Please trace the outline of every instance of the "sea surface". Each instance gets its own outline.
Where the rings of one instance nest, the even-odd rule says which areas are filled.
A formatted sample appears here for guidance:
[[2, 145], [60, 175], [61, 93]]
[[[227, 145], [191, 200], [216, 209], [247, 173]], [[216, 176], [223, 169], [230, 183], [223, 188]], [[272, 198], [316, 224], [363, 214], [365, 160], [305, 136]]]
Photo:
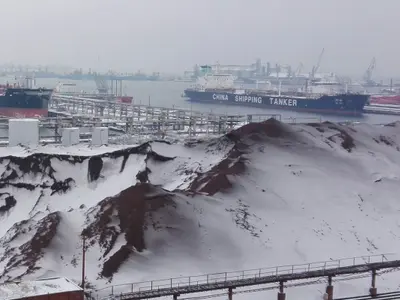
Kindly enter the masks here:
[[[324, 121], [341, 122], [345, 121], [369, 123], [370, 124], [385, 124], [396, 121], [400, 121], [400, 116], [368, 114], [358, 117], [327, 115], [323, 115], [315, 113], [293, 112], [292, 111], [229, 105], [193, 103], [187, 101], [181, 96], [185, 88], [189, 87], [193, 83], [166, 81], [125, 81], [123, 84], [123, 94], [134, 97], [134, 103], [162, 107], [171, 107], [191, 109], [197, 111], [219, 113], [230, 115], [241, 114], [276, 114], [281, 116], [281, 120], [287, 122], [307, 122]], [[95, 92], [96, 86], [95, 81], [79, 81], [70, 80], [61, 82], [66, 83], [76, 83], [75, 91], [79, 91], [83, 90], [88, 93]], [[37, 85], [49, 88], [53, 88], [61, 81], [58, 79], [37, 79]], [[2, 77], [0, 82], [5, 82], [8, 78]]]

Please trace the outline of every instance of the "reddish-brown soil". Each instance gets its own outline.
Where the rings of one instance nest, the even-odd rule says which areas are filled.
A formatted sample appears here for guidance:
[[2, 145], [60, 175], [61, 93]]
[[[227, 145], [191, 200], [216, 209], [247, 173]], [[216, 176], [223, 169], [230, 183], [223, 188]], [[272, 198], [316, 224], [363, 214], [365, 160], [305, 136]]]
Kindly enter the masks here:
[[223, 160], [216, 165], [209, 171], [205, 173], [199, 174], [197, 178], [193, 181], [189, 188], [193, 192], [198, 192], [205, 193], [209, 195], [213, 195], [217, 193], [229, 190], [233, 186], [228, 177], [242, 174], [246, 169], [246, 154], [252, 144], [264, 141], [268, 138], [273, 138], [288, 137], [291, 133], [286, 126], [288, 126], [274, 119], [270, 119], [263, 122], [257, 123], [250, 123], [230, 132], [223, 137], [223, 140], [227, 138], [235, 144], [232, 149]]
[[36, 265], [39, 259], [43, 257], [43, 250], [47, 248], [56, 234], [58, 226], [61, 220], [60, 212], [55, 212], [48, 215], [39, 221], [35, 228], [23, 228], [26, 222], [19, 223], [21, 227], [17, 228], [17, 232], [12, 239], [14, 239], [20, 235], [26, 234], [26, 230], [37, 230], [31, 239], [19, 247], [19, 251], [11, 248], [8, 253], [15, 253], [8, 262], [2, 275], [4, 276], [15, 267], [23, 265], [27, 267], [26, 272], [19, 277], [21, 277], [41, 268]]
[[[82, 233], [86, 238], [90, 239], [92, 245], [97, 241], [104, 250], [104, 257], [112, 250], [119, 235], [124, 233], [126, 244], [119, 249], [104, 263], [101, 275], [105, 277], [111, 277], [118, 269], [123, 262], [135, 251], [141, 252], [146, 248], [144, 234], [149, 222], [150, 214], [162, 207], [169, 205], [175, 205], [171, 195], [160, 188], [151, 185], [147, 183], [139, 183], [134, 186], [129, 187], [116, 196], [107, 198], [99, 203], [100, 210], [94, 218], [94, 222], [89, 225]], [[118, 226], [109, 225], [111, 222], [115, 223], [116, 217]]]
[[350, 152], [356, 147], [353, 137], [341, 126], [340, 125], [329, 122], [324, 122], [325, 126], [328, 128], [339, 132], [338, 134], [331, 137], [329, 139], [334, 142], [333, 137], [336, 136], [340, 137], [342, 141], [341, 144], [342, 148]]
[[286, 136], [290, 133], [288, 130], [286, 125], [280, 122], [273, 118], [272, 118], [263, 122], [257, 123], [250, 123], [243, 126], [237, 129], [232, 131], [226, 135], [229, 138], [234, 141], [243, 140], [249, 138], [255, 140], [260, 140], [266, 137], [277, 138]]

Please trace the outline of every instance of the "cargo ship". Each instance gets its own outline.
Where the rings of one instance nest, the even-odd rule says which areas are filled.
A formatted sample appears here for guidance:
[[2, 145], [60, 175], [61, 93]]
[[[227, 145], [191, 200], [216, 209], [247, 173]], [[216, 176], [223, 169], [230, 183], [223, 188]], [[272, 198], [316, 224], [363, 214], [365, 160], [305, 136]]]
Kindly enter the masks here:
[[234, 83], [235, 78], [229, 74], [207, 74], [197, 80], [199, 81], [192, 87], [185, 89], [182, 96], [188, 100], [198, 102], [248, 106], [273, 109], [283, 109], [297, 111], [317, 113], [324, 113], [344, 115], [359, 115], [363, 113], [364, 106], [368, 103], [370, 95], [350, 93], [344, 91], [336, 92], [331, 84], [329, 93], [326, 88], [320, 84], [317, 86], [305, 86], [305, 88], [298, 91], [289, 91], [283, 92], [280, 90], [239, 89], [235, 88]]
[[386, 89], [386, 88], [381, 90], [379, 94], [377, 94], [371, 95], [370, 102], [371, 104], [388, 105], [400, 105], [400, 89], [396, 88], [393, 88], [393, 84], [391, 80], [390, 87], [391, 88]]
[[12, 117], [25, 118], [23, 117], [31, 118], [44, 117], [48, 116], [48, 109], [49, 101], [53, 92], [53, 89], [35, 88], [31, 88], [22, 86], [15, 84], [12, 85], [8, 84], [0, 85], [0, 117]]

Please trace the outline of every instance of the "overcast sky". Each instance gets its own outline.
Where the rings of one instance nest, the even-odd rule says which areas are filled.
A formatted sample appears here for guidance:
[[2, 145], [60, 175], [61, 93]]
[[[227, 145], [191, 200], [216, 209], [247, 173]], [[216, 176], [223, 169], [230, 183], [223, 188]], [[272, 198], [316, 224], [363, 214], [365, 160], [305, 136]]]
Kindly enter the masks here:
[[60, 64], [76, 67], [99, 69], [111, 69], [123, 71], [134, 71], [141, 69], [147, 71], [180, 71], [191, 68], [195, 63], [204, 64], [218, 61], [222, 64], [250, 64], [257, 58], [267, 61], [292, 64], [295, 69], [301, 61], [308, 71], [315, 64], [323, 47], [325, 51], [321, 64], [321, 71], [333, 71], [350, 74], [363, 74], [374, 55], [377, 61], [377, 74], [393, 76], [400, 75], [400, 43], [399, 36], [400, 0], [186, 0], [0, 0], [1, 8], [0, 28], [2, 28], [0, 51], [1, 63]]

